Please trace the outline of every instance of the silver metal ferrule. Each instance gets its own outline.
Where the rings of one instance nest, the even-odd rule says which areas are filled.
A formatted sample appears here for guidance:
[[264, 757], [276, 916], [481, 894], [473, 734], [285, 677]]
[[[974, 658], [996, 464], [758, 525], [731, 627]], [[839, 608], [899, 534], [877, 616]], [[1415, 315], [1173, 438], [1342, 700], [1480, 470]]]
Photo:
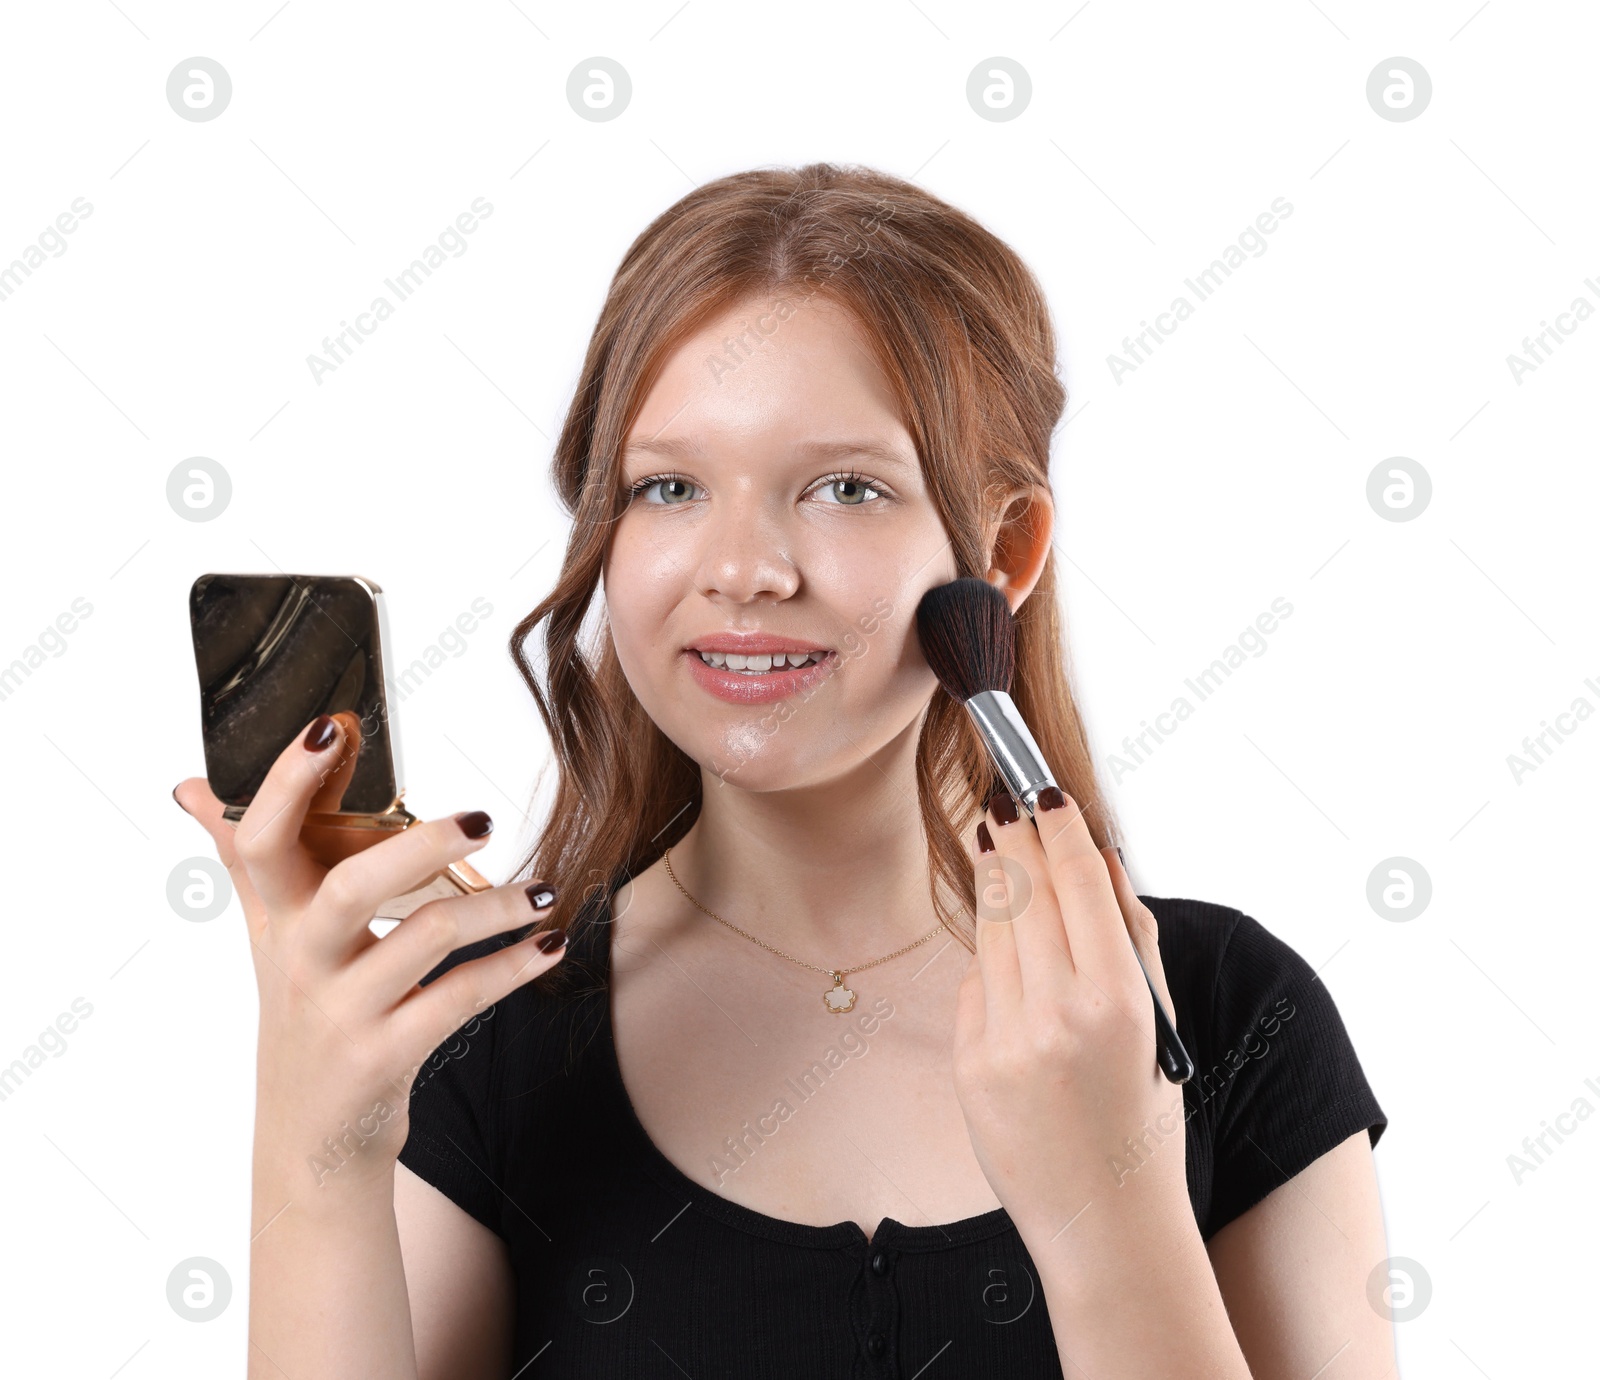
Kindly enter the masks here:
[[1056, 783], [1030, 731], [1011, 696], [1006, 691], [983, 691], [964, 702], [966, 708], [1011, 793], [1032, 817], [1036, 798], [1045, 787]]

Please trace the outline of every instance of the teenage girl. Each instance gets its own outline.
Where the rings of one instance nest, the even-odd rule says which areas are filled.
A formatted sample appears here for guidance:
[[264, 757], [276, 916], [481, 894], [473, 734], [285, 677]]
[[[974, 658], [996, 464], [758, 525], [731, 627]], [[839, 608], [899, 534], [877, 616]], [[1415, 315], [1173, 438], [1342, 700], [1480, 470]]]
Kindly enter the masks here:
[[[350, 717], [320, 717], [285, 748], [235, 832], [201, 777], [181, 783], [178, 801], [208, 829], [241, 897], [260, 990], [250, 1303], [251, 1376], [463, 1380], [664, 1376], [1148, 1377], [1379, 1380], [1394, 1367], [1392, 1328], [1378, 1303], [1387, 1255], [1371, 1151], [1386, 1123], [1328, 993], [1301, 956], [1254, 919], [1222, 904], [1134, 893], [1065, 672], [1048, 458], [1065, 400], [1046, 301], [1017, 254], [972, 219], [905, 180], [821, 164], [732, 175], [694, 190], [650, 224], [628, 250], [603, 305], [552, 466], [572, 527], [557, 587], [517, 628], [512, 646], [550, 733], [559, 778], [552, 808], [519, 880], [472, 897], [429, 902], [379, 940], [368, 926], [379, 904], [483, 846], [493, 825], [481, 810], [427, 821], [328, 870], [299, 845], [301, 816], [346, 780], [358, 747]], [[913, 612], [928, 587], [973, 574], [1000, 588], [1017, 618], [1016, 700], [1062, 786], [1019, 820], [961, 710], [937, 685], [918, 647]], [[1157, 1072], [1152, 1003], [1136, 949], [1198, 1070], [1182, 1087]]]

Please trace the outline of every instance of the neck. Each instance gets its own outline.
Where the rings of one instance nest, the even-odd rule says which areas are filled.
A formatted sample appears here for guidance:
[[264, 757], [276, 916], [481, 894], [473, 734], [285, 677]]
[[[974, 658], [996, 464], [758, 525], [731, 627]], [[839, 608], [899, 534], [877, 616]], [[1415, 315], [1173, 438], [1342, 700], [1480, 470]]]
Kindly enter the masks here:
[[694, 899], [729, 922], [804, 961], [828, 966], [864, 963], [924, 937], [938, 921], [929, 893], [930, 869], [916, 786], [915, 753], [919, 722], [873, 757], [825, 785], [770, 792], [750, 792], [703, 772], [702, 808], [693, 826], [671, 852], [672, 870]]

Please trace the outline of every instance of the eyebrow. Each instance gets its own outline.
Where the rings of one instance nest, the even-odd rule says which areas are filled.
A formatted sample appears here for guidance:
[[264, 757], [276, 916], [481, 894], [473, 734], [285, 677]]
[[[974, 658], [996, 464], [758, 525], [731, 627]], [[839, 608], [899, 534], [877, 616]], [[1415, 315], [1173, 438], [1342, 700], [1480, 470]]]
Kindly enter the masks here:
[[[851, 456], [863, 456], [885, 465], [914, 470], [914, 463], [908, 461], [896, 450], [877, 440], [815, 440], [798, 443], [794, 448], [801, 455], [816, 459], [833, 459]], [[623, 459], [634, 454], [663, 456], [668, 458], [693, 459], [704, 453], [697, 441], [689, 437], [678, 436], [665, 438], [643, 438], [629, 442], [624, 446]]]

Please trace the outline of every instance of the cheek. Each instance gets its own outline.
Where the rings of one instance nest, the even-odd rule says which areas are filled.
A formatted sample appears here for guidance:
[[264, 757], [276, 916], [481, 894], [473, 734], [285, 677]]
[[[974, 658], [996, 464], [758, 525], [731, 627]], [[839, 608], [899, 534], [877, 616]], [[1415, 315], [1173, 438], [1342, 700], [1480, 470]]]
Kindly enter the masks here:
[[840, 638], [840, 690], [849, 700], [853, 711], [868, 718], [881, 714], [898, 721], [926, 696], [928, 675], [913, 628], [905, 611], [884, 596], [851, 605], [852, 618], [848, 631]]
[[652, 626], [660, 628], [661, 611], [653, 607], [653, 601], [659, 597], [660, 583], [652, 579], [648, 566], [640, 563], [648, 560], [648, 553], [631, 549], [631, 544], [622, 533], [618, 533], [607, 560], [603, 580], [605, 615], [617, 657], [627, 678], [637, 686], [648, 659]]
[[624, 521], [614, 535], [607, 559], [604, 578], [608, 615], [619, 636], [647, 636], [652, 629], [659, 631], [664, 614], [678, 601], [684, 564], [671, 543], [649, 540], [638, 525]]

